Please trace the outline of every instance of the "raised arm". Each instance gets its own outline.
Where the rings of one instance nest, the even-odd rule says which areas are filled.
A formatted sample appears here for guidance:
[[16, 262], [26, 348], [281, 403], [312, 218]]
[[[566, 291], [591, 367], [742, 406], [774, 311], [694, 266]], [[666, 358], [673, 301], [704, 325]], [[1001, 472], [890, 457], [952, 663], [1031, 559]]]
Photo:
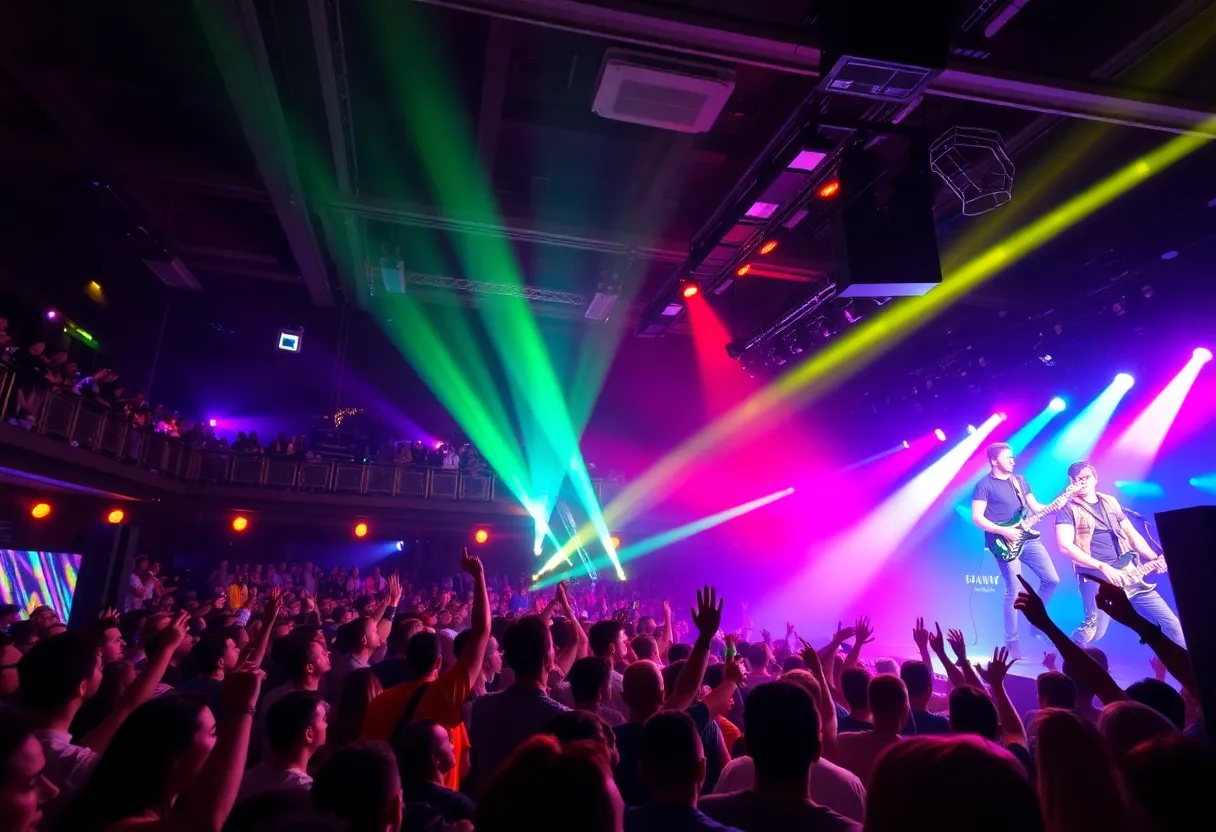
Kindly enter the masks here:
[[377, 607], [373, 614], [377, 622], [377, 628], [382, 645], [386, 643], [391, 632], [392, 626], [402, 595], [402, 590], [399, 575], [393, 574], [387, 580], [388, 591], [385, 597]]
[[1151, 648], [1169, 673], [1174, 676], [1185, 690], [1198, 700], [1199, 690], [1188, 650], [1164, 635], [1159, 626], [1143, 617], [1135, 609], [1123, 589], [1101, 581], [1097, 597], [1097, 606], [1113, 619], [1134, 632]]
[[961, 631], [954, 629], [949, 629], [947, 639], [957, 658], [955, 666], [959, 669], [964, 683], [980, 690], [984, 689], [983, 683], [976, 671], [968, 662], [965, 639]]
[[565, 616], [570, 621], [574, 634], [576, 647], [575, 658], [584, 658], [590, 655], [589, 638], [574, 612], [569, 600], [566, 582], [562, 581], [558, 584], [555, 595], [555, 599], [561, 607]]
[[691, 610], [693, 623], [698, 632], [691, 654], [668, 694], [664, 707], [671, 710], [684, 710], [692, 705], [701, 686], [707, 665], [711, 641], [721, 624], [722, 601], [717, 598], [716, 590], [707, 585], [697, 592], [697, 608]]
[[724, 715], [730, 711], [736, 690], [745, 682], [746, 675], [737, 656], [728, 656], [725, 661], [723, 671], [723, 681], [706, 695], [702, 701], [709, 710], [711, 717], [716, 717]]
[[1004, 686], [1004, 680], [1010, 667], [1015, 660], [1010, 658], [1007, 648], [1002, 647], [995, 649], [987, 671], [991, 693], [996, 709], [999, 721], [1002, 741], [1006, 744], [1017, 744], [1028, 748], [1025, 728]]
[[673, 642], [673, 616], [670, 601], [666, 599], [663, 601], [664, 623], [659, 635], [656, 640], [658, 648], [658, 654], [661, 660], [665, 663], [667, 660], [667, 653], [670, 646]]
[[183, 793], [173, 809], [169, 828], [186, 832], [220, 832], [236, 801], [245, 767], [256, 702], [265, 673], [252, 667], [244, 666], [225, 678], [221, 692], [224, 704], [224, 713], [218, 716], [216, 728], [216, 743], [201, 770]]
[[967, 682], [961, 670], [949, 658], [945, 650], [945, 641], [939, 623], [935, 622], [935, 632], [929, 635], [929, 646], [942, 664], [946, 675], [952, 688], [965, 685]]
[[834, 755], [836, 750], [836, 739], [838, 731], [838, 721], [832, 689], [829, 685], [819, 655], [806, 639], [799, 638], [802, 648], [801, 657], [820, 686], [820, 700], [817, 704], [820, 714], [821, 727], [824, 757]]
[[99, 753], [103, 752], [124, 720], [140, 705], [150, 699], [161, 681], [177, 648], [186, 639], [189, 614], [184, 611], [178, 614], [169, 627], [157, 634], [157, 649], [154, 654], [150, 654], [144, 670], [139, 674], [119, 697], [112, 712], [95, 728], [86, 735], [80, 744]]
[[1056, 647], [1060, 655], [1077, 677], [1081, 686], [1093, 691], [1104, 705], [1127, 699], [1127, 695], [1106, 671], [1082, 648], [1071, 640], [1050, 618], [1041, 599], [1020, 574], [1018, 579], [1024, 589], [1015, 600], [1015, 608], [1023, 612], [1028, 622], [1042, 631]]
[[854, 627], [855, 638], [852, 645], [844, 661], [844, 667], [851, 667], [857, 664], [863, 645], [875, 641], [873, 631], [870, 626], [870, 619], [866, 616], [860, 616]]
[[470, 637], [455, 662], [468, 674], [470, 688], [475, 685], [483, 664], [485, 651], [490, 634], [491, 618], [483, 565], [478, 558], [469, 556], [467, 548], [464, 548], [460, 568], [472, 576], [474, 583], [474, 598], [470, 621]]
[[271, 634], [278, 616], [281, 610], [281, 592], [277, 587], [272, 589], [263, 611], [261, 619], [261, 627], [250, 641], [240, 664], [247, 664], [254, 668], [260, 667], [267, 650]]

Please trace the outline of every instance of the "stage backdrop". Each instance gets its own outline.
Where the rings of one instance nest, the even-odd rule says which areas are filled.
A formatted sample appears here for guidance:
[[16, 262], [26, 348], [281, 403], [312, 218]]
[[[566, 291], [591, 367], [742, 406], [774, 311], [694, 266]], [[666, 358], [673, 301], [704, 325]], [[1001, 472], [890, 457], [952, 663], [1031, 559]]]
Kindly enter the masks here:
[[26, 615], [39, 606], [48, 606], [55, 610], [60, 620], [66, 622], [69, 618], [82, 556], [76, 554], [0, 549], [0, 603], [18, 605]]

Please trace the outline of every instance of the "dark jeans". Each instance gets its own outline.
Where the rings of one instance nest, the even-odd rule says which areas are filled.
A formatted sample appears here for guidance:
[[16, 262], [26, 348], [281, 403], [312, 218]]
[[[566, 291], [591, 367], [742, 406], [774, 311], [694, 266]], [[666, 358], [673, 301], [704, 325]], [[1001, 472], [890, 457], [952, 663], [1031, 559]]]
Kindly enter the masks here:
[[1006, 646], [1018, 644], [1018, 614], [1014, 607], [1014, 601], [1022, 588], [1016, 577], [1021, 574], [1023, 564], [1040, 579], [1037, 591], [1046, 606], [1059, 583], [1059, 576], [1049, 554], [1040, 539], [1025, 541], [1020, 557], [1016, 560], [1007, 562], [997, 558], [997, 563], [1004, 585], [1003, 611]]

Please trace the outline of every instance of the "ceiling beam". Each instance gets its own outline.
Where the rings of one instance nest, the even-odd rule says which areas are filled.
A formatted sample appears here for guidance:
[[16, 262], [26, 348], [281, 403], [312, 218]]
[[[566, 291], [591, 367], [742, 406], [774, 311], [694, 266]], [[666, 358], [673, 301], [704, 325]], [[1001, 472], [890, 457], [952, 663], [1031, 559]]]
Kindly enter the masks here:
[[[339, 192], [345, 198], [357, 196], [359, 188], [358, 162], [340, 9], [336, 0], [309, 0], [308, 6], [323, 102]], [[333, 253], [345, 246], [350, 260], [346, 275], [347, 285], [353, 287], [353, 297], [360, 307], [365, 307], [369, 299], [367, 283], [362, 277], [367, 259], [363, 221], [349, 211], [336, 216], [337, 222], [323, 220], [322, 226]]]
[[497, 152], [498, 139], [507, 87], [513, 47], [514, 24], [502, 18], [493, 18], [491, 22], [486, 46], [480, 107], [477, 128], [477, 140], [478, 154], [487, 179], [492, 179]]
[[[686, 54], [810, 76], [819, 75], [820, 51], [805, 43], [805, 34], [770, 26], [733, 23], [730, 29], [705, 24], [694, 14], [623, 0], [604, 5], [586, 0], [414, 0], [431, 4]], [[927, 92], [931, 94], [1023, 110], [1124, 125], [1170, 133], [1216, 137], [1216, 114], [1211, 106], [1159, 100], [1114, 87], [1068, 83], [1051, 79], [1014, 77], [962, 62], [953, 64], [935, 80]]]
[[334, 306], [334, 299], [324, 258], [313, 229], [292, 143], [253, 0], [196, 0], [195, 4], [202, 27], [277, 215], [311, 298], [317, 306]]

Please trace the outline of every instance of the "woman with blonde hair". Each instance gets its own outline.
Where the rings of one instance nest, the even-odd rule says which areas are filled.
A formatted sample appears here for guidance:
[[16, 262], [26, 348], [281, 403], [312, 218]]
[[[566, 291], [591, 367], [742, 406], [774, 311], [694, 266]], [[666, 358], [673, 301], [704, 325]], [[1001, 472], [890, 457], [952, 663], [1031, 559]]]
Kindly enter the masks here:
[[1037, 788], [1048, 832], [1102, 832], [1126, 826], [1129, 807], [1125, 787], [1101, 736], [1096, 728], [1070, 711], [1054, 708], [1039, 710], [1029, 726], [1034, 740]]

